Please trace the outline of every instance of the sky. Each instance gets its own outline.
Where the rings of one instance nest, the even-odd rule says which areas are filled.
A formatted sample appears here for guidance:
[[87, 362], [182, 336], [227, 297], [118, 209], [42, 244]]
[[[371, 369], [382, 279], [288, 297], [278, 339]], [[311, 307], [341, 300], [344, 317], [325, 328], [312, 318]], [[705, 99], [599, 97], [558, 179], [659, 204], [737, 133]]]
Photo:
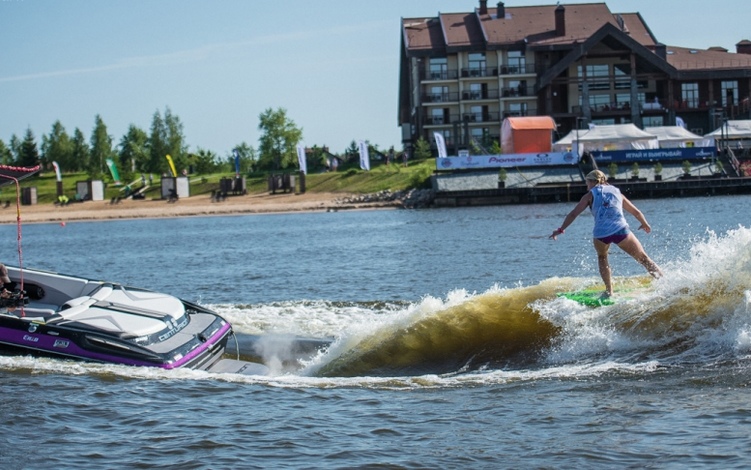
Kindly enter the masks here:
[[[148, 132], [155, 112], [163, 116], [167, 108], [181, 120], [190, 151], [209, 150], [224, 158], [241, 142], [258, 148], [258, 116], [267, 109], [285, 108], [288, 116], [302, 130], [304, 145], [328, 146], [333, 153], [343, 152], [353, 141], [366, 140], [382, 149], [401, 148], [401, 133], [397, 123], [400, 31], [401, 18], [435, 16], [439, 13], [472, 12], [480, 3], [473, 0], [0, 0], [0, 139], [7, 144], [14, 134], [21, 139], [30, 128], [41, 147], [41, 139], [58, 119], [71, 137], [77, 127], [89, 140], [98, 114], [117, 145], [132, 124]], [[746, 0], [611, 0], [605, 2], [613, 13], [639, 12], [659, 41], [668, 45], [696, 48], [721, 46], [734, 53], [736, 43], [751, 37]], [[505, 7], [555, 4], [555, 0], [506, 0]], [[563, 5], [593, 2], [563, 1]], [[498, 2], [489, 0], [489, 8]]]

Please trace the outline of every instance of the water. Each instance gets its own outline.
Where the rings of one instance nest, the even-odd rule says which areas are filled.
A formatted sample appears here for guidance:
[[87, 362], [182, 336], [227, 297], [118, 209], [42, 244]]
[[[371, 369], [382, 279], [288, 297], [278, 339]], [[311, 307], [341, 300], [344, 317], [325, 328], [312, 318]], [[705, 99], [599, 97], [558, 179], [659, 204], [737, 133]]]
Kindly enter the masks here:
[[[260, 334], [273, 339], [261, 353], [275, 375], [251, 377], [186, 370], [165, 371], [15, 355], [0, 356], [0, 381], [4, 398], [0, 403], [0, 467], [5, 469], [68, 468], [552, 468], [707, 468], [747, 468], [751, 463], [751, 407], [747, 398], [751, 377], [751, 222], [746, 208], [751, 196], [636, 201], [655, 231], [638, 237], [667, 275], [633, 302], [591, 310], [555, 297], [556, 292], [598, 283], [589, 215], [582, 215], [557, 242], [547, 238], [574, 204], [403, 211], [371, 211], [23, 225], [23, 265], [148, 287], [211, 306], [233, 323], [240, 336]], [[288, 334], [333, 339], [328, 352], [293, 364], [279, 360]], [[645, 274], [637, 263], [615, 249], [610, 259], [619, 282], [640, 282]], [[7, 242], [0, 255], [8, 264], [17, 264], [16, 226], [0, 226]]]

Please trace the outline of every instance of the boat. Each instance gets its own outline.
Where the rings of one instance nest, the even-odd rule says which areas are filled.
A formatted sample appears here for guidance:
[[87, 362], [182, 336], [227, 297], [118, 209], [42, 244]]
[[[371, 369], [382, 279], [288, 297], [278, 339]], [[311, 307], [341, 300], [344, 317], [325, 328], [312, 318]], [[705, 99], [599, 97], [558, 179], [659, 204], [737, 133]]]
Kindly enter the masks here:
[[170, 295], [130, 286], [41, 270], [7, 266], [10, 282], [0, 302], [0, 345], [32, 353], [106, 363], [173, 369], [186, 368], [225, 373], [238, 373], [248, 375], [266, 375], [269, 371], [265, 365], [226, 357], [228, 341], [234, 336], [231, 324], [215, 312], [207, 308]]

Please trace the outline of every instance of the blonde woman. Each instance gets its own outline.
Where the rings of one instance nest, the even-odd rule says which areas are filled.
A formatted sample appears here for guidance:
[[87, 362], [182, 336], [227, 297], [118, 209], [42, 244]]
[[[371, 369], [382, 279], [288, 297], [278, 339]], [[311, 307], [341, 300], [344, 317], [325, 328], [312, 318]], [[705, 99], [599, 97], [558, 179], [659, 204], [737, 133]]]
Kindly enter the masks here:
[[586, 179], [588, 191], [581, 199], [574, 209], [568, 214], [559, 228], [554, 231], [550, 237], [554, 240], [565, 231], [584, 210], [589, 207], [594, 217], [593, 242], [597, 254], [599, 271], [606, 288], [604, 295], [609, 297], [613, 294], [611, 270], [608, 259], [608, 252], [611, 244], [615, 244], [642, 265], [652, 277], [658, 278], [662, 276], [662, 272], [653, 260], [649, 258], [636, 236], [632, 233], [624, 216], [624, 210], [634, 216], [640, 224], [638, 228], [649, 234], [652, 230], [642, 212], [623, 195], [618, 188], [607, 183], [607, 176], [601, 171], [595, 170], [587, 174]]

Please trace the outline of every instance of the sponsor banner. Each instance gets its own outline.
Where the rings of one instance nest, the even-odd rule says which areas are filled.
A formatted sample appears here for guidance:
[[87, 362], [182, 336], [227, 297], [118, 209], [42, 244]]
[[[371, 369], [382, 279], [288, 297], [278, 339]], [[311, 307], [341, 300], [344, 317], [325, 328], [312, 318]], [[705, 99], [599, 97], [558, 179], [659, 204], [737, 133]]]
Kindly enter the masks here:
[[568, 152], [551, 152], [549, 153], [523, 154], [489, 155], [468, 155], [457, 157], [436, 158], [436, 164], [437, 170], [473, 169], [511, 167], [542, 166], [567, 165], [573, 165], [579, 163], [574, 153]]
[[710, 158], [715, 155], [715, 147], [687, 147], [685, 148], [675, 148], [631, 150], [603, 151], [599, 151], [591, 152], [597, 162], [631, 162], [661, 160], [678, 160]]

